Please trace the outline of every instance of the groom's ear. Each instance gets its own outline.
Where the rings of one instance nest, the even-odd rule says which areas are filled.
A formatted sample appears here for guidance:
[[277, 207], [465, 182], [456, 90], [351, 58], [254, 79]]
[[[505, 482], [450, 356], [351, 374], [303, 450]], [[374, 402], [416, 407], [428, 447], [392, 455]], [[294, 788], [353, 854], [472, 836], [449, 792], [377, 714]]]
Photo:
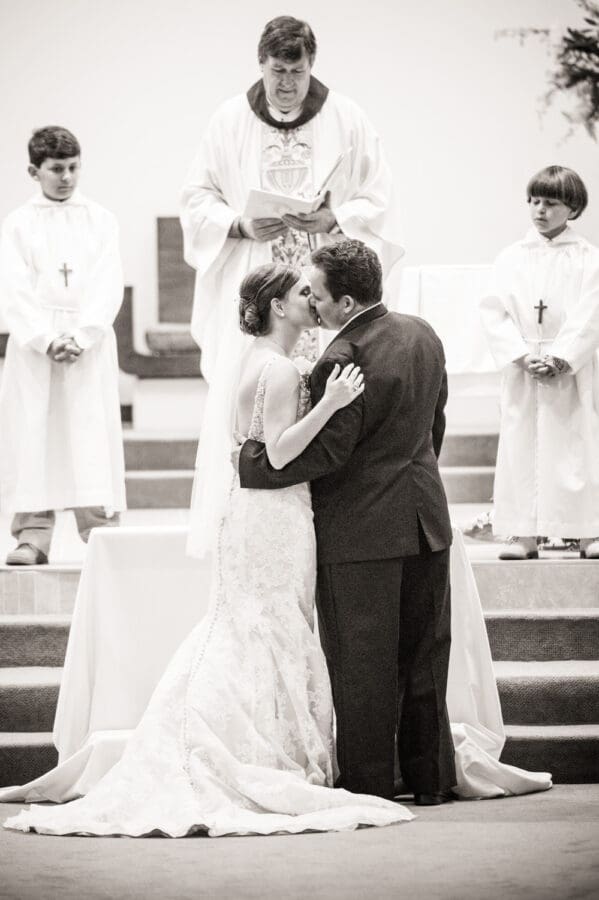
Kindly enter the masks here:
[[344, 315], [348, 318], [355, 314], [358, 308], [355, 299], [350, 295], [344, 295], [340, 298], [339, 302], [343, 311]]

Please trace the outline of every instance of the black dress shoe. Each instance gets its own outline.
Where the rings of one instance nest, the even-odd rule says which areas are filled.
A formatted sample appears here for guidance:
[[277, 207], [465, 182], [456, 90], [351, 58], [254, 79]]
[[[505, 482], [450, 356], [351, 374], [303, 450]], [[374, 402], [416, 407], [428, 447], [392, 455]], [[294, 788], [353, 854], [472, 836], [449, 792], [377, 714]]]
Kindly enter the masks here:
[[438, 793], [414, 793], [414, 799], [415, 805], [422, 806], [435, 806], [450, 802], [452, 802], [452, 796], [450, 792], [442, 792]]

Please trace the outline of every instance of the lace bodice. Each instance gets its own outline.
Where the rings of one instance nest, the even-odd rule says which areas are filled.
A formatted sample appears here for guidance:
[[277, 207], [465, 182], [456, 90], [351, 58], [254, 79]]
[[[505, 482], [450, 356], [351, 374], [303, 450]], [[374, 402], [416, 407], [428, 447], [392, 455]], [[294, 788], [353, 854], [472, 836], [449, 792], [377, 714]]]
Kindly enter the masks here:
[[[257, 386], [251, 422], [247, 438], [264, 442], [264, 424], [263, 420], [264, 408], [264, 403], [268, 374], [271, 365], [277, 357], [273, 356], [265, 364], [260, 375]], [[311, 406], [309, 379], [309, 374], [301, 374], [300, 378], [297, 414], [297, 420], [301, 419], [309, 410]]]

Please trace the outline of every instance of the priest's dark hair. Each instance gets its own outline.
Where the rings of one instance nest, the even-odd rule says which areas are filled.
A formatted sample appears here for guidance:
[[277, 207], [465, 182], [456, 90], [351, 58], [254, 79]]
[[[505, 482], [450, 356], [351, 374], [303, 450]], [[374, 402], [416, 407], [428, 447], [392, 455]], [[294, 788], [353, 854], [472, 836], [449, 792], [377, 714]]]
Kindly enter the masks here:
[[290, 16], [279, 16], [268, 22], [264, 28], [258, 46], [258, 59], [261, 64], [270, 56], [290, 62], [294, 62], [301, 59], [304, 49], [312, 64], [316, 55], [317, 45], [313, 31], [307, 23]]
[[382, 298], [382, 268], [377, 254], [362, 242], [357, 240], [346, 240], [317, 249], [311, 254], [312, 264], [324, 272], [328, 290], [335, 302], [345, 295], [351, 296], [361, 306], [366, 307], [378, 303]]
[[275, 298], [284, 299], [292, 286], [299, 281], [301, 274], [300, 269], [291, 265], [270, 263], [261, 266], [251, 271], [243, 280], [240, 287], [239, 310], [239, 323], [242, 331], [253, 336], [265, 335], [270, 329], [270, 321], [271, 303]]
[[528, 204], [534, 196], [561, 201], [573, 211], [572, 219], [578, 218], [588, 205], [588, 194], [584, 183], [578, 174], [571, 169], [557, 165], [552, 165], [541, 170], [532, 177], [527, 186], [527, 200]]
[[31, 164], [38, 167], [48, 158], [57, 159], [63, 159], [80, 156], [81, 152], [79, 143], [75, 136], [67, 129], [59, 126], [47, 126], [34, 131], [28, 145], [29, 159]]

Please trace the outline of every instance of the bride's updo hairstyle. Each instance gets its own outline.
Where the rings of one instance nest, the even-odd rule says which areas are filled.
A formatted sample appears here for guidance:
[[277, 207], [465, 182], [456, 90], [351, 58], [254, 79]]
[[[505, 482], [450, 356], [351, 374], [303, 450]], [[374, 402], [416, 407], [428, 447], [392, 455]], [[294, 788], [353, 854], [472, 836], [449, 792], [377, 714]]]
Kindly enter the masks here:
[[265, 264], [251, 271], [243, 280], [240, 288], [239, 311], [240, 328], [244, 333], [254, 336], [265, 335], [270, 329], [271, 301], [276, 298], [284, 299], [292, 286], [298, 282], [301, 274], [298, 268], [284, 264]]

